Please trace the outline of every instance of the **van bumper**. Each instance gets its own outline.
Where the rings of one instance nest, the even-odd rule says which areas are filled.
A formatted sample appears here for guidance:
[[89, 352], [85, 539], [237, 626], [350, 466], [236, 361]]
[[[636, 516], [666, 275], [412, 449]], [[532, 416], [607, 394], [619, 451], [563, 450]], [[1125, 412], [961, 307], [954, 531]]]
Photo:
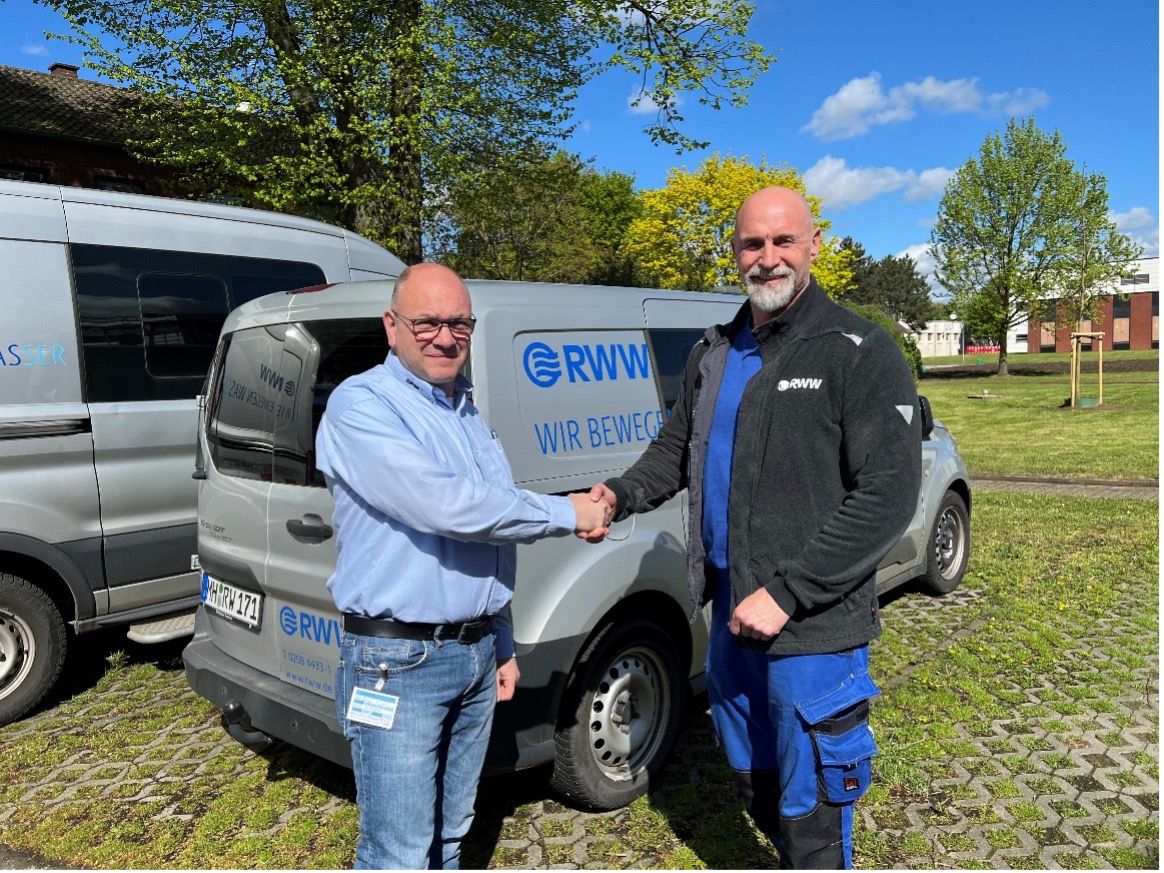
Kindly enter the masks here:
[[[182, 652], [187, 682], [195, 692], [222, 710], [232, 703], [241, 706], [242, 714], [231, 707], [237, 722], [246, 716], [254, 739], [246, 744], [257, 744], [263, 735], [279, 739], [348, 768], [352, 766], [349, 743], [340, 730], [336, 717], [334, 701], [264, 673], [227, 655], [217, 648], [207, 634], [201, 607], [196, 616], [194, 637]], [[239, 740], [239, 734], [232, 730], [231, 734]]]
[[[334, 701], [262, 672], [222, 652], [213, 643], [199, 607], [193, 639], [182, 652], [186, 676], [191, 689], [220, 709], [237, 703], [242, 709], [232, 708], [235, 729], [230, 732], [237, 739], [250, 728], [248, 745], [261, 745], [262, 735], [279, 739], [351, 769], [350, 743], [343, 735], [336, 718]], [[567, 675], [561, 666], [571, 664], [584, 638], [578, 637], [542, 643], [535, 646], [518, 646], [518, 660], [522, 674], [513, 700], [497, 706], [485, 767], [489, 775], [542, 765], [554, 760], [556, 718]]]

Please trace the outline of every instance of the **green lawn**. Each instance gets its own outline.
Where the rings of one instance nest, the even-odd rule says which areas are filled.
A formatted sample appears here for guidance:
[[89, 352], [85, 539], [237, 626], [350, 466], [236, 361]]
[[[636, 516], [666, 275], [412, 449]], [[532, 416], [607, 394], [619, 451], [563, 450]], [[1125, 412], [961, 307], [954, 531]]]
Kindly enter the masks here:
[[[1062, 406], [1071, 393], [1067, 375], [991, 375], [922, 379], [918, 391], [929, 398], [936, 418], [950, 429], [972, 474], [987, 474], [1120, 479], [1159, 478], [1159, 376], [1158, 371], [1105, 373], [1103, 406], [1071, 409]], [[1082, 396], [1094, 396], [1096, 376], [1085, 374]]]

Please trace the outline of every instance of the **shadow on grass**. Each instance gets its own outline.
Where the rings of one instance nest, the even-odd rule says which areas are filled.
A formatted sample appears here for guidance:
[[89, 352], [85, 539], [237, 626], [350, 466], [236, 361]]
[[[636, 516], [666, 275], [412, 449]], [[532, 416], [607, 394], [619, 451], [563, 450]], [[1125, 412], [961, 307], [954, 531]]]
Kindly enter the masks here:
[[76, 635], [69, 629], [66, 659], [61, 675], [53, 689], [46, 696], [25, 718], [53, 708], [68, 700], [93, 688], [115, 663], [130, 665], [153, 664], [160, 672], [182, 671], [181, 651], [189, 641], [188, 637], [150, 645], [133, 642], [126, 637], [127, 627], [120, 627]]

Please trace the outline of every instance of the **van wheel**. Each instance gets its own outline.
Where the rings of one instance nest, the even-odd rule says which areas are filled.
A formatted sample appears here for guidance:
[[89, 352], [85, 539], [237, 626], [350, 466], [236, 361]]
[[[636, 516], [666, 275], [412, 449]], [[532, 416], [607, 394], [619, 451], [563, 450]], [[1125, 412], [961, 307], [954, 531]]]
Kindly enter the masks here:
[[656, 623], [646, 620], [614, 620], [602, 627], [584, 652], [571, 675], [556, 736], [556, 756], [551, 783], [561, 793], [593, 809], [613, 809], [623, 807], [648, 790], [665, 763], [678, 732], [686, 694], [686, 685], [677, 649], [668, 634]]
[[58, 679], [65, 659], [67, 640], [64, 620], [50, 597], [43, 591], [21, 577], [0, 573], [0, 726], [20, 718], [42, 700]]
[[969, 514], [962, 498], [953, 491], [947, 491], [931, 528], [927, 542], [928, 554], [926, 571], [922, 578], [925, 587], [933, 594], [947, 594], [956, 589], [961, 582], [967, 566], [970, 544]]

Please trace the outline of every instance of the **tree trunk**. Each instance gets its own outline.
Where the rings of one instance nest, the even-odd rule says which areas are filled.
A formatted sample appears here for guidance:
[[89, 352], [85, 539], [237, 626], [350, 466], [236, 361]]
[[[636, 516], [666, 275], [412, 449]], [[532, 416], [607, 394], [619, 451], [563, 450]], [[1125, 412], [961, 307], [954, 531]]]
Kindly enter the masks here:
[[420, 0], [399, 0], [394, 5], [391, 22], [393, 52], [391, 64], [389, 153], [387, 159], [387, 170], [391, 189], [385, 209], [385, 220], [389, 246], [395, 254], [408, 264], [418, 263], [424, 258], [421, 238], [424, 193], [419, 136], [421, 117], [421, 67]]
[[1004, 328], [999, 341], [999, 359], [997, 375], [1002, 376], [1008, 376], [1007, 360], [1008, 354], [1008, 330]]

